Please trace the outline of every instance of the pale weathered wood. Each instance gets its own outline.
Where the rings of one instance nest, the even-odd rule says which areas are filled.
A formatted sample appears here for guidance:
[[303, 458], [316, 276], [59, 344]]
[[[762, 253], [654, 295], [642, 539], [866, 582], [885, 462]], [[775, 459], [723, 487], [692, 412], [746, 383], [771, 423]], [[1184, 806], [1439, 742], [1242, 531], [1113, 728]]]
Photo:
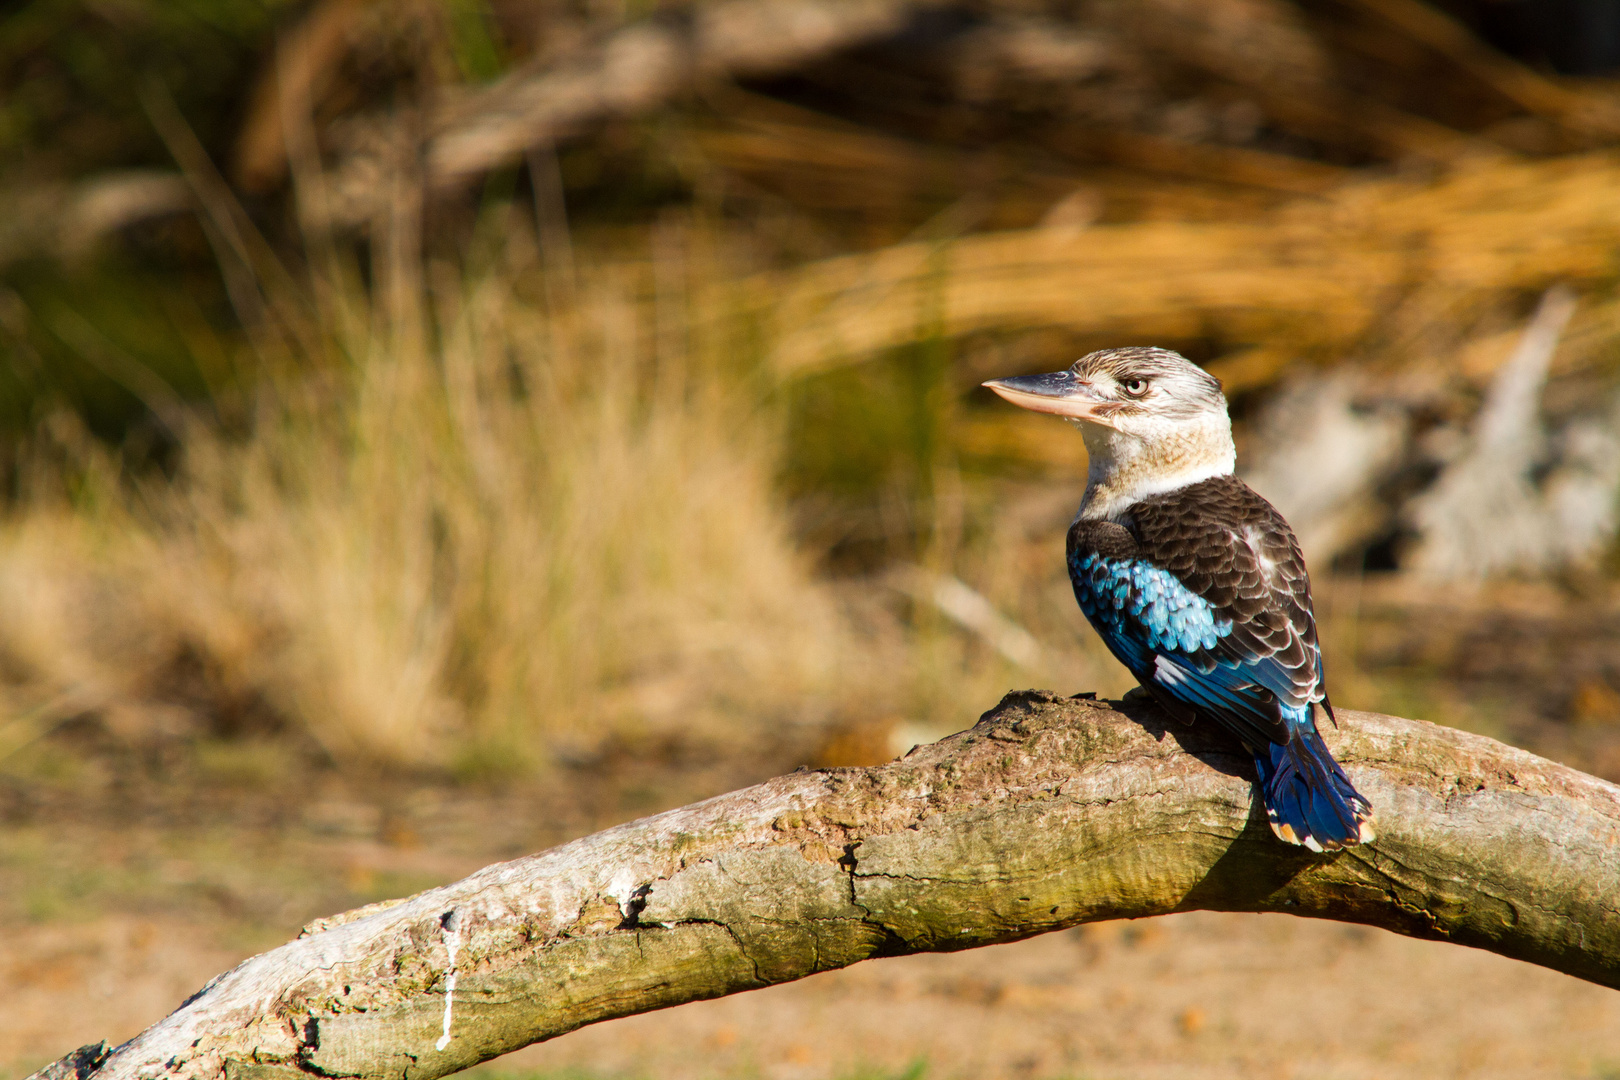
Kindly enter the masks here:
[[[1379, 814], [1376, 844], [1322, 856], [1275, 841], [1253, 796], [1247, 756], [1218, 732], [1166, 723], [1153, 707], [1014, 693], [972, 728], [882, 767], [805, 771], [587, 837], [541, 854], [489, 867], [456, 884], [319, 922], [298, 939], [225, 973], [167, 1018], [112, 1053], [88, 1046], [36, 1076], [280, 1080], [317, 1076], [427, 1080], [596, 1021], [783, 982], [876, 956], [978, 947], [1092, 921], [1196, 909], [1281, 912], [1358, 922], [1473, 945], [1620, 988], [1620, 787], [1481, 737], [1412, 720], [1345, 711], [1328, 741]], [[455, 977], [448, 1041], [443, 1039], [452, 951]]]
[[[939, 5], [936, 0], [713, 0], [695, 7], [690, 18], [649, 17], [614, 27], [537, 67], [521, 67], [489, 86], [450, 96], [434, 105], [424, 124], [402, 123], [395, 110], [353, 118], [350, 127], [368, 137], [354, 137], [326, 183], [325, 224], [351, 228], [370, 222], [385, 205], [388, 187], [376, 179], [395, 167], [389, 156], [405, 148], [424, 162], [424, 179], [431, 190], [454, 190], [495, 169], [522, 161], [526, 153], [577, 135], [612, 118], [645, 114], [700, 83], [772, 75], [841, 49], [896, 33], [919, 11]], [[258, 124], [265, 132], [250, 168], [259, 176], [279, 177], [285, 169], [285, 154], [271, 110], [282, 111], [271, 82], [261, 89]]]

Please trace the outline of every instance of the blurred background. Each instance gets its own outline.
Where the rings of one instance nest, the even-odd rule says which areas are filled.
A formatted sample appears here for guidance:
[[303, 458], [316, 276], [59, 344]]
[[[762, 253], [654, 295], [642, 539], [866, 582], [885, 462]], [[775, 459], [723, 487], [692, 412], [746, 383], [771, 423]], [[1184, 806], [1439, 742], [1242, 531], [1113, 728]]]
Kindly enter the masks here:
[[[1335, 703], [1463, 726], [1620, 780], [1620, 4], [1610, 0], [33, 0], [0, 7], [0, 903], [13, 930], [0, 945], [0, 1071], [17, 1077], [87, 1040], [129, 1037], [234, 960], [285, 939], [304, 921], [801, 766], [867, 765], [967, 725], [1012, 687], [1119, 695], [1131, 684], [1074, 608], [1060, 552], [1086, 473], [1077, 433], [989, 398], [983, 378], [1057, 369], [1094, 348], [1146, 343], [1178, 349], [1225, 381], [1246, 478], [1290, 517], [1312, 563]], [[899, 962], [573, 1035], [525, 1059], [525, 1075], [723, 1077], [1620, 1075], [1618, 995], [1500, 960], [1348, 928], [1191, 916], [1061, 935], [1010, 953]], [[1324, 997], [1316, 1020], [1272, 1031], [1233, 988], [1293, 1001], [1326, 965], [1360, 1013]]]

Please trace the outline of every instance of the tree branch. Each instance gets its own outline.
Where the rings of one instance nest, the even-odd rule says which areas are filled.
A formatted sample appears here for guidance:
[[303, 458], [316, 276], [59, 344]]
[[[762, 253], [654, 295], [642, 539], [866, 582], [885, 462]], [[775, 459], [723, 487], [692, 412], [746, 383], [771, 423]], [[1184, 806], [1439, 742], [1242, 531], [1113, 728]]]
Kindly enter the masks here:
[[1475, 946], [1620, 988], [1620, 788], [1485, 738], [1415, 721], [1347, 711], [1328, 741], [1379, 815], [1377, 843], [1323, 856], [1276, 842], [1253, 794], [1248, 756], [1218, 731], [1167, 723], [1151, 705], [1111, 704], [1026, 691], [1010, 695], [972, 729], [875, 768], [805, 771], [606, 831], [537, 855], [489, 867], [458, 883], [317, 922], [298, 939], [219, 976], [169, 1017], [114, 1051], [88, 1046], [36, 1074], [36, 1078], [306, 1080], [310, 1076], [428, 1080], [597, 1021], [792, 980], [876, 956], [979, 947], [1093, 921], [1197, 909], [1280, 912], [1354, 922]]

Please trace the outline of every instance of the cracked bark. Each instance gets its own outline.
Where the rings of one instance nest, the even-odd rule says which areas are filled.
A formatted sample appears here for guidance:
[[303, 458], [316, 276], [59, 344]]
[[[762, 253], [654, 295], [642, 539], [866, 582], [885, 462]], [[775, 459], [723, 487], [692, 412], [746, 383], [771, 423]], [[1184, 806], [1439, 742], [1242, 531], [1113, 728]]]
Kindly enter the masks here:
[[[1415, 721], [1343, 710], [1327, 741], [1379, 814], [1376, 844], [1320, 856], [1276, 842], [1253, 795], [1248, 757], [1217, 731], [1168, 724], [1155, 709], [1028, 692], [1011, 694], [973, 728], [878, 768], [805, 771], [587, 837], [404, 900], [371, 906], [312, 924], [300, 938], [221, 975], [170, 1016], [120, 1048], [84, 1047], [34, 1075], [44, 1080], [183, 1077], [270, 1080], [322, 1077], [428, 1080], [597, 1021], [770, 985], [879, 956], [979, 947], [1092, 921], [1196, 909], [1279, 912], [1377, 925], [1406, 935], [1453, 940], [1620, 988], [1620, 788], [1485, 738]], [[449, 1038], [442, 1049], [449, 926], [459, 935]]]

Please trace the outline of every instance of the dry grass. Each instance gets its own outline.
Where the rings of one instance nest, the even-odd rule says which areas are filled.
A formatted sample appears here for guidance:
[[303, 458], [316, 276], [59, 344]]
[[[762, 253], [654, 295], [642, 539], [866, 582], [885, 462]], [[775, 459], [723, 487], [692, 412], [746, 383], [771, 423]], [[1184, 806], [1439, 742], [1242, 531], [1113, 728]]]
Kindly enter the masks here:
[[708, 356], [688, 347], [682, 296], [645, 304], [629, 270], [591, 273], [576, 306], [554, 319], [517, 288], [533, 249], [516, 240], [491, 271], [466, 275], [442, 266], [392, 321], [370, 308], [358, 290], [327, 288], [321, 322], [301, 335], [328, 350], [301, 365], [324, 376], [282, 380], [262, 388], [251, 438], [234, 441], [193, 420], [178, 481], [122, 484], [91, 454], [74, 504], [35, 497], [9, 519], [2, 534], [8, 713], [73, 692], [54, 714], [162, 695], [178, 656], [196, 655], [213, 680], [303, 725], [337, 756], [439, 764], [476, 749], [520, 756], [584, 741], [628, 724], [702, 729], [720, 713], [746, 712], [771, 725], [814, 719], [840, 687], [866, 684], [865, 659], [850, 650], [837, 606], [790, 543], [771, 487], [776, 458], [772, 417]]
[[[810, 557], [796, 548], [774, 483], [783, 446], [779, 406], [735, 330], [690, 317], [691, 296], [711, 293], [716, 276], [680, 237], [654, 245], [655, 257], [600, 263], [565, 283], [540, 267], [527, 223], [513, 215], [483, 269], [395, 267], [372, 301], [336, 272], [313, 283], [311, 305], [278, 308], [283, 335], [260, 333], [259, 370], [300, 373], [266, 378], [253, 393], [251, 435], [233, 438], [197, 415], [183, 420], [184, 462], [174, 480], [121, 478], [112, 459], [64, 422], [26, 497], [0, 527], [1, 702], [12, 747], [65, 718], [89, 715], [133, 739], [294, 727], [314, 737], [334, 758], [408, 765], [520, 768], [590, 753], [611, 735], [814, 749], [825, 730], [926, 733], [965, 723], [1010, 685], [1029, 681], [970, 634], [925, 611], [908, 630], [899, 594], [887, 589], [839, 590], [813, 577]], [[1065, 644], [1035, 675], [1070, 683], [1098, 670], [1085, 645]], [[997, 596], [1022, 609], [1029, 582], [991, 580]]]
[[848, 362], [932, 334], [1004, 333], [1045, 327], [1120, 340], [1209, 341], [1231, 352], [1215, 366], [1234, 388], [1269, 383], [1289, 363], [1309, 357], [1330, 360], [1371, 353], [1393, 366], [1432, 366], [1470, 334], [1476, 319], [1522, 294], [1561, 281], [1604, 283], [1613, 279], [1612, 252], [1620, 237], [1609, 207], [1620, 168], [1610, 153], [1533, 163], [1496, 159], [1476, 162], [1441, 180], [1367, 179], [1341, 187], [1325, 198], [1297, 200], [1254, 222], [1154, 221], [1076, 229], [1043, 228], [912, 243], [831, 259], [758, 280], [754, 293], [783, 329], [771, 361], [785, 374]]

